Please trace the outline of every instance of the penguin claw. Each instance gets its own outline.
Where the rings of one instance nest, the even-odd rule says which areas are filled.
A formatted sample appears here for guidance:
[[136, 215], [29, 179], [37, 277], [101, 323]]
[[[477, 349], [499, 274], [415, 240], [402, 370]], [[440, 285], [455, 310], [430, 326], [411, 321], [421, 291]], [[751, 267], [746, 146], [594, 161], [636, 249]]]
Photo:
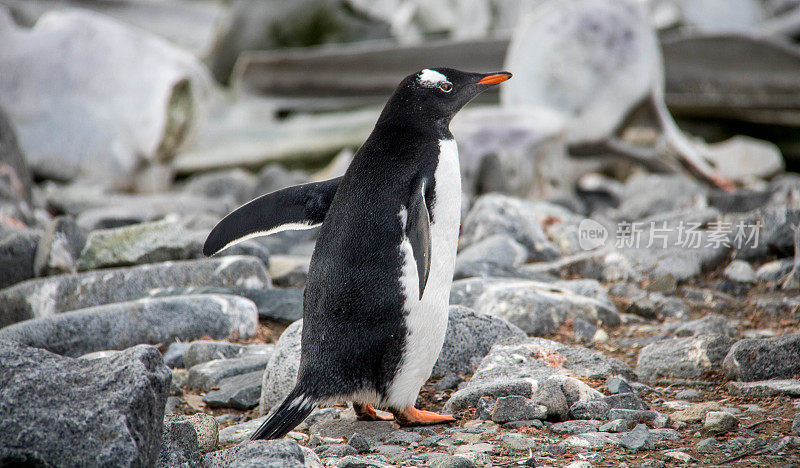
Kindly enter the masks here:
[[393, 421], [394, 417], [392, 414], [384, 411], [377, 410], [370, 404], [361, 405], [354, 402], [353, 407], [357, 415], [358, 420], [367, 421]]
[[448, 423], [456, 421], [456, 420], [453, 416], [440, 414], [434, 412], [418, 409], [413, 406], [408, 406], [401, 412], [394, 412], [395, 419], [400, 425], [405, 426], [430, 425], [444, 423]]

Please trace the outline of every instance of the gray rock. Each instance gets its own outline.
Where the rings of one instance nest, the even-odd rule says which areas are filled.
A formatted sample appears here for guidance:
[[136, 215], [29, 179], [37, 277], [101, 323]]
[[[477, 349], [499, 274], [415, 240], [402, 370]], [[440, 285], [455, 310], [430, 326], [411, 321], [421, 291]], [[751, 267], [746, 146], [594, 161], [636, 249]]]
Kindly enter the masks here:
[[609, 419], [609, 412], [611, 408], [608, 403], [607, 403], [601, 399], [594, 399], [596, 400], [581, 401], [575, 402], [569, 409], [569, 414], [573, 419], [584, 420], [605, 420]]
[[322, 458], [331, 457], [342, 457], [347, 456], [354, 455], [358, 453], [355, 448], [347, 444], [332, 444], [328, 445], [325, 445], [315, 448], [315, 452]]
[[791, 429], [793, 433], [800, 435], [800, 413], [797, 413], [793, 419]]
[[164, 364], [171, 368], [182, 368], [186, 367], [183, 360], [183, 354], [190, 343], [182, 342], [172, 342], [169, 346], [163, 356]]
[[[499, 379], [499, 380], [480, 384], [470, 385], [454, 393], [446, 403], [444, 407], [444, 412], [449, 413], [455, 413], [463, 411], [469, 408], [476, 408], [481, 409], [479, 401], [492, 401], [491, 408], [495, 407], [494, 406], [493, 400], [500, 397], [512, 395], [518, 395], [523, 397], [530, 398], [533, 394], [532, 381], [525, 379], [513, 379], [505, 380]], [[487, 414], [479, 419], [491, 419], [491, 415]]]
[[699, 319], [683, 322], [679, 322], [677, 327], [674, 331], [675, 337], [683, 337], [703, 335], [720, 335], [733, 336], [736, 331], [730, 324], [730, 318], [717, 314], [709, 314]]
[[45, 177], [67, 173], [67, 178], [78, 173], [102, 184], [126, 186], [131, 176], [142, 162], [169, 159], [185, 141], [197, 118], [198, 106], [211, 90], [211, 81], [200, 62], [190, 54], [155, 36], [103, 15], [81, 9], [55, 9], [42, 16], [35, 28], [20, 30], [4, 13], [2, 20], [8, 33], [4, 53], [0, 54], [0, 67], [7, 71], [0, 79], [0, 97], [17, 128], [20, 144], [33, 171]]
[[783, 395], [795, 398], [800, 397], [800, 380], [796, 379], [776, 379], [772, 380], [749, 382], [728, 382], [726, 387], [729, 392], [734, 395], [739, 395], [752, 398], [762, 398]]
[[494, 409], [491, 414], [492, 421], [501, 424], [512, 421], [516, 421], [538, 419], [545, 419], [547, 415], [547, 407], [535, 403], [530, 399], [519, 396], [507, 396], [498, 398]]
[[184, 353], [183, 359], [187, 369], [212, 360], [220, 359], [224, 359], [254, 354], [269, 354], [273, 351], [274, 345], [268, 344], [261, 344], [243, 345], [224, 341], [202, 340], [199, 340], [189, 343]]
[[685, 389], [676, 393], [675, 396], [678, 400], [697, 401], [701, 400], [703, 397], [703, 393], [696, 389]]
[[201, 465], [201, 456], [198, 445], [197, 434], [194, 428], [190, 423], [183, 421], [165, 421], [162, 439], [162, 446], [159, 458], [156, 466], [165, 468], [170, 467], [193, 467]]
[[710, 411], [720, 411], [720, 407], [718, 403], [714, 401], [709, 401], [695, 404], [684, 410], [676, 411], [670, 415], [670, 419], [676, 422], [679, 422], [687, 424], [692, 424], [697, 423], [703, 420], [706, 414]]
[[552, 284], [521, 280], [510, 280], [505, 282], [486, 285], [485, 289], [475, 303], [475, 311], [503, 318], [517, 326], [530, 335], [545, 335], [557, 330], [568, 318], [581, 319], [594, 323], [609, 325], [615, 325], [620, 323], [619, 315], [610, 303], [576, 293], [557, 284]]
[[72, 359], [7, 341], [0, 341], [0, 372], [5, 377], [0, 390], [0, 464], [67, 465], [92, 465], [115, 466], [125, 465], [152, 466], [158, 459], [161, 448], [164, 411], [170, 380], [170, 371], [163, 365], [159, 351], [152, 346], [136, 346], [110, 358], [89, 360]]
[[205, 196], [211, 198], [227, 197], [232, 197], [237, 203], [242, 204], [250, 200], [257, 181], [256, 176], [249, 172], [239, 168], [235, 168], [225, 170], [208, 172], [195, 175], [187, 179], [185, 184], [183, 190], [187, 192]]
[[599, 329], [598, 327], [580, 318], [573, 319], [573, 335], [578, 341], [585, 342], [589, 342], [593, 341]]
[[336, 466], [338, 468], [389, 468], [393, 466], [382, 461], [372, 458], [349, 456], [342, 458]]
[[160, 288], [150, 291], [150, 295], [159, 297], [164, 296], [195, 294], [232, 294], [248, 298], [256, 304], [259, 312], [259, 317], [277, 321], [283, 323], [289, 324], [302, 318], [303, 289], [283, 288], [278, 289], [240, 288], [236, 287], [230, 288], [209, 286], [205, 287], [174, 287]]
[[654, 442], [675, 441], [683, 439], [683, 437], [681, 433], [675, 429], [671, 428], [654, 428], [649, 431], [650, 437]]
[[725, 411], [711, 411], [706, 413], [703, 426], [703, 432], [707, 434], [716, 435], [720, 435], [731, 431], [738, 427], [739, 423], [739, 419]]
[[568, 421], [552, 424], [549, 429], [556, 434], [581, 434], [589, 432], [596, 432], [600, 424], [600, 421], [580, 420], [575, 420], [573, 421]]
[[458, 255], [456, 261], [456, 270], [459, 270], [463, 265], [471, 263], [488, 262], [499, 265], [508, 266], [518, 266], [524, 263], [528, 257], [527, 249], [509, 236], [504, 234], [496, 234], [487, 237], [463, 249]]
[[358, 433], [355, 433], [348, 438], [348, 445], [352, 446], [358, 453], [364, 453], [369, 451], [370, 447], [369, 443], [364, 436]]
[[304, 290], [299, 288], [284, 288], [280, 289], [254, 289], [243, 291], [243, 295], [254, 301], [257, 305], [260, 317], [288, 324], [298, 320], [302, 318], [303, 304], [303, 296]]
[[270, 286], [270, 280], [262, 261], [252, 257], [231, 256], [226, 258], [170, 262], [126, 268], [111, 269], [29, 280], [0, 291], [0, 308], [6, 312], [0, 317], [0, 327], [22, 320], [38, 317], [45, 317], [62, 312], [111, 303], [122, 302], [146, 296], [151, 289], [168, 287], [208, 286], [265, 288]]
[[238, 375], [222, 379], [218, 382], [219, 389], [208, 392], [203, 398], [209, 407], [228, 407], [240, 410], [247, 410], [258, 405], [260, 394], [261, 396], [262, 371], [256, 371], [250, 373]]
[[647, 426], [643, 424], [638, 424], [634, 429], [622, 436], [620, 440], [621, 445], [626, 449], [632, 451], [637, 451], [652, 448], [653, 444]]
[[165, 421], [176, 422], [184, 422], [190, 424], [193, 428], [196, 434], [198, 446], [201, 453], [206, 453], [212, 451], [217, 450], [219, 443], [219, 426], [217, 420], [209, 414], [201, 413], [197, 413], [193, 415], [173, 414], [169, 414], [165, 416]]
[[780, 337], [760, 339], [748, 339], [742, 340], [733, 345], [724, 360], [723, 365], [723, 371], [728, 378], [743, 381], [749, 381], [773, 379], [788, 379], [800, 374], [800, 333]]
[[[207, 231], [187, 230], [182, 223], [174, 221], [156, 221], [140, 223], [111, 229], [94, 230], [90, 233], [77, 264], [78, 270], [88, 270], [186, 259], [203, 258], [202, 248], [208, 233]], [[269, 266], [269, 251], [255, 241], [245, 241], [222, 251], [219, 256], [242, 255], [251, 255], [259, 258]]]
[[266, 440], [248, 441], [230, 448], [206, 454], [203, 458], [203, 463], [205, 467], [224, 466], [249, 467], [261, 466], [295, 468], [305, 468], [306, 455], [299, 445], [293, 440], [282, 439], [280, 440]]
[[4, 266], [0, 272], [0, 288], [4, 288], [19, 282], [30, 279], [34, 276], [34, 264], [37, 247], [41, 237], [41, 233], [33, 230], [24, 230], [11, 233], [10, 235], [0, 238], [0, 262]]
[[742, 260], [733, 260], [724, 271], [724, 277], [734, 282], [745, 283], [752, 283], [756, 281], [756, 273], [750, 264]]
[[300, 362], [301, 346], [302, 320], [298, 320], [289, 326], [281, 335], [276, 344], [274, 352], [267, 365], [263, 375], [262, 391], [259, 401], [259, 414], [266, 414], [274, 405], [278, 404], [291, 392], [296, 382]]
[[76, 262], [86, 242], [87, 235], [77, 224], [72, 216], [58, 216], [51, 221], [45, 231], [39, 243], [36, 253], [34, 267], [36, 277], [65, 273], [76, 273]]
[[445, 455], [441, 457], [437, 457], [427, 463], [432, 468], [476, 468], [477, 465], [472, 461], [465, 457], [460, 455], [450, 456]]
[[627, 180], [624, 186], [622, 196], [622, 202], [616, 211], [621, 219], [632, 222], [657, 214], [692, 208], [696, 206], [699, 200], [704, 200], [706, 196], [706, 190], [696, 181], [681, 175], [651, 174], [641, 174], [633, 176]]
[[254, 304], [247, 300], [236, 296], [200, 295], [154, 299], [147, 298], [136, 301], [99, 306], [25, 321], [0, 329], [0, 339], [8, 339], [68, 356], [79, 356], [93, 351], [119, 349], [145, 343], [156, 344], [197, 338], [209, 335], [218, 338], [237, 336], [244, 339], [253, 336], [257, 327], [257, 314]]
[[636, 410], [628, 409], [614, 408], [609, 411], [608, 419], [615, 420], [621, 419], [627, 421], [637, 423], [652, 422], [658, 417], [658, 413], [654, 411], [644, 410]]
[[398, 430], [389, 434], [384, 438], [383, 442], [388, 444], [403, 445], [408, 445], [412, 443], [418, 442], [423, 439], [423, 436], [416, 432], [404, 430]]
[[275, 285], [282, 288], [304, 288], [311, 259], [310, 255], [282, 255], [274, 255], [271, 259], [270, 267], [269, 271]]
[[480, 362], [486, 355], [494, 344], [500, 340], [511, 337], [524, 337], [525, 333], [517, 327], [500, 318], [479, 313], [462, 306], [450, 306], [447, 329], [442, 349], [432, 371], [431, 377], [441, 377], [453, 374], [467, 374], [473, 372]]
[[639, 353], [637, 364], [637, 375], [644, 380], [654, 380], [660, 378], [686, 378], [695, 379], [701, 377], [704, 372], [717, 369], [735, 341], [731, 338], [723, 335], [702, 335], [694, 337], [662, 340], [645, 346]]
[[570, 406], [577, 402], [598, 396], [599, 392], [596, 394], [588, 391], [579, 384], [577, 380], [561, 379], [552, 377], [539, 382], [532, 398], [537, 403], [544, 406], [547, 410], [547, 418], [553, 420], [562, 420], [567, 419]]
[[266, 419], [266, 416], [265, 416], [242, 423], [229, 426], [220, 430], [219, 429], [219, 445], [238, 444], [248, 439], [260, 426]]
[[649, 410], [648, 406], [635, 392], [631, 392], [627, 393], [621, 393], [602, 397], [602, 400], [608, 404], [610, 408], [636, 410]]
[[371, 444], [381, 441], [390, 433], [396, 431], [392, 421], [360, 421], [349, 419], [338, 419], [321, 421], [312, 425], [309, 433], [321, 436], [342, 439], [356, 432], [362, 435]]
[[547, 237], [541, 224], [549, 216], [557, 218], [569, 219], [576, 216], [563, 208], [543, 202], [530, 202], [498, 194], [488, 194], [478, 198], [462, 223], [462, 230], [459, 244], [464, 247], [471, 245], [492, 235], [499, 234], [505, 234], [527, 248], [530, 260], [552, 260], [561, 256], [558, 249]]
[[598, 429], [601, 432], [617, 433], [626, 432], [629, 430], [629, 424], [627, 420], [621, 419], [616, 419], [608, 422], [600, 426]]
[[611, 394], [628, 393], [634, 392], [632, 388], [626, 379], [620, 376], [610, 376], [606, 381], [606, 384]]
[[263, 370], [266, 366], [271, 357], [266, 354], [255, 354], [236, 358], [228, 359], [219, 359], [200, 364], [189, 369], [189, 377], [187, 382], [187, 386], [199, 389], [205, 392], [209, 392], [212, 387], [219, 386], [222, 380], [226, 378]]
[[719, 449], [719, 445], [714, 437], [710, 437], [700, 441], [696, 445], [696, 451], [701, 454], [716, 453]]

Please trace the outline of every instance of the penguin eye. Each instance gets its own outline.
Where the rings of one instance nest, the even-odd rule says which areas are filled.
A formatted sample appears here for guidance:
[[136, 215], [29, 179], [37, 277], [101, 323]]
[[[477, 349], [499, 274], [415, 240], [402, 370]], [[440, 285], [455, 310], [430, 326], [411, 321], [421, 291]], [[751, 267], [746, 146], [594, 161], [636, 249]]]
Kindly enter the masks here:
[[453, 87], [452, 83], [448, 82], [445, 81], [440, 84], [439, 87], [442, 91], [447, 92], [449, 93], [453, 88]]

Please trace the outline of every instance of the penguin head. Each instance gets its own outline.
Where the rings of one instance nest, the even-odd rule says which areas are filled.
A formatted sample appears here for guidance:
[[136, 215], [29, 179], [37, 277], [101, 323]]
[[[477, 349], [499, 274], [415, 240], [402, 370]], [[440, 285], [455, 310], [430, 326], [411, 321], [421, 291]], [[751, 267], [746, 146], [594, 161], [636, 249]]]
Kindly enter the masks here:
[[452, 117], [465, 105], [479, 94], [492, 86], [503, 82], [511, 78], [512, 74], [508, 72], [482, 73], [471, 73], [449, 68], [424, 69], [405, 78], [398, 88], [387, 106], [395, 112], [399, 111], [398, 107], [404, 107], [410, 112], [417, 116], [424, 116], [433, 120], [449, 122]]

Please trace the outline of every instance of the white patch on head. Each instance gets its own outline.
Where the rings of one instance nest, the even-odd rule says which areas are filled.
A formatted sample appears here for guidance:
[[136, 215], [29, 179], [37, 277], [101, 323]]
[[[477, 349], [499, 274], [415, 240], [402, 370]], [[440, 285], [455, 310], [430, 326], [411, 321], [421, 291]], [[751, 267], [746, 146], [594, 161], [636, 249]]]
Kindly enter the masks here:
[[428, 69], [423, 69], [419, 75], [419, 81], [421, 85], [428, 87], [437, 87], [440, 83], [448, 81], [446, 76], [436, 71]]
[[[436, 197], [432, 207], [431, 242], [431, 266], [423, 297], [419, 300], [419, 288], [418, 273], [412, 247], [406, 236], [399, 247], [403, 261], [401, 282], [405, 299], [406, 323], [408, 333], [400, 367], [389, 388], [384, 405], [391, 408], [402, 409], [416, 401], [421, 387], [428, 378], [441, 350], [447, 326], [449, 297], [455, 262], [461, 211], [461, 180], [456, 142], [452, 140], [442, 140], [439, 144], [440, 151], [438, 164], [434, 174]], [[401, 222], [404, 214], [401, 209]]]

